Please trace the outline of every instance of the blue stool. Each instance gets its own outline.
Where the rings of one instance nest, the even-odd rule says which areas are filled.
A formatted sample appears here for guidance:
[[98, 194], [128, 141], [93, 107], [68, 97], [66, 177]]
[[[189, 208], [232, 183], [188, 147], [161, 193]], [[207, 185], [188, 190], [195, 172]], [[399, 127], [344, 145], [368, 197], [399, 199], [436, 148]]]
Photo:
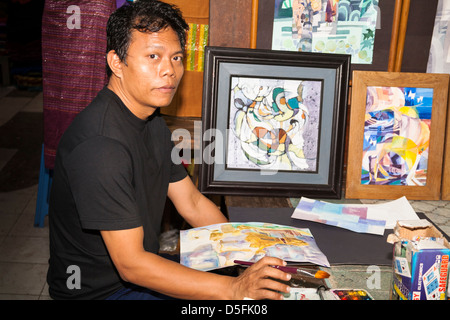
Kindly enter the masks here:
[[40, 169], [38, 188], [36, 207], [34, 225], [36, 227], [44, 227], [44, 221], [45, 217], [48, 213], [48, 208], [50, 191], [52, 182], [52, 170], [45, 168], [44, 157], [44, 146], [42, 146], [41, 156]]

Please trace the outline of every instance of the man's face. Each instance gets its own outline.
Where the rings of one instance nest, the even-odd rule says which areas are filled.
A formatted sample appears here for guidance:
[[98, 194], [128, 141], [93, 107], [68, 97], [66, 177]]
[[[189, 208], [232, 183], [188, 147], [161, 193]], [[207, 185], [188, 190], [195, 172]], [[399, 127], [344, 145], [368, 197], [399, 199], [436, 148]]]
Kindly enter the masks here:
[[139, 116], [143, 113], [143, 116], [151, 110], [151, 114], [155, 108], [168, 106], [171, 102], [184, 72], [183, 59], [183, 51], [181, 47], [179, 39], [175, 31], [170, 27], [155, 33], [148, 33], [136, 31], [132, 31], [132, 36], [126, 59], [126, 63], [122, 63], [122, 87], [123, 93], [126, 99], [125, 103], [135, 114]]

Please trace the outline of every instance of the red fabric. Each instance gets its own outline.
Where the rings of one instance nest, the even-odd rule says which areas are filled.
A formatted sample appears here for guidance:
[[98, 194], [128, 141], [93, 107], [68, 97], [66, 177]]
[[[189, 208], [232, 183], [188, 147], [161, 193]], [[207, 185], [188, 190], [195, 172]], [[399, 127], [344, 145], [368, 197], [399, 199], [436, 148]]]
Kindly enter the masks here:
[[[116, 0], [81, 0], [77, 1], [57, 0], [46, 0], [43, 14], [42, 29], [43, 86], [44, 146], [44, 156], [46, 168], [53, 169], [57, 146], [62, 135], [77, 114], [86, 107], [107, 82], [106, 71], [106, 25], [109, 17], [116, 7]], [[78, 12], [70, 9], [79, 8]], [[76, 21], [80, 22], [77, 29]]]

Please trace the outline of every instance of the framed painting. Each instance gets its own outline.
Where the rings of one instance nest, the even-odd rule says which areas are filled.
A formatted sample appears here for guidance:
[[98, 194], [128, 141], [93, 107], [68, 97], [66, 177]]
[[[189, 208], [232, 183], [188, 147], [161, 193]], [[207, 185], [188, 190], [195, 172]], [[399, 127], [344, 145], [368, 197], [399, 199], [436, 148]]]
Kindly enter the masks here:
[[[435, 19], [438, 0], [416, 1], [394, 0], [390, 1], [370, 0], [364, 1], [342, 0], [337, 1], [319, 0], [266, 0], [259, 1], [257, 25], [256, 48], [269, 49], [275, 45], [274, 40], [298, 35], [298, 28], [295, 23], [299, 16], [303, 22], [301, 28], [304, 39], [308, 37], [308, 27], [312, 36], [311, 48], [306, 47], [307, 50], [316, 51], [323, 45], [322, 53], [327, 48], [337, 52], [344, 47], [350, 51], [353, 46], [354, 57], [352, 61], [351, 70], [381, 71], [395, 71], [394, 66], [405, 72], [426, 72], [429, 52]], [[333, 37], [333, 32], [338, 40], [335, 44], [321, 41], [319, 37], [314, 40], [315, 35], [325, 35], [329, 38]], [[334, 21], [320, 28], [329, 13]], [[347, 36], [353, 35], [343, 47], [340, 40]], [[399, 41], [403, 23], [406, 31], [402, 35], [403, 41]], [[375, 26], [369, 23], [369, 19], [375, 20], [375, 11], [377, 16]], [[289, 49], [292, 41], [287, 41], [283, 46]], [[298, 16], [299, 4], [303, 6], [303, 12]], [[359, 56], [359, 48], [369, 48]], [[402, 53], [402, 59], [396, 56], [400, 49]], [[405, 11], [404, 1], [408, 3], [408, 12]], [[408, 54], [403, 55], [403, 48], [408, 48]], [[359, 35], [354, 33], [358, 29], [364, 31]], [[368, 24], [369, 28], [360, 29]], [[336, 8], [328, 8], [330, 5]], [[372, 57], [371, 61], [366, 59]]]
[[337, 198], [341, 197], [350, 56], [344, 55], [301, 53], [255, 49], [216, 47], [207, 47], [205, 54], [205, 73], [203, 97], [202, 132], [202, 159], [199, 175], [199, 190], [205, 194], [282, 196], [291, 197], [307, 196], [325, 198]]
[[446, 119], [449, 78], [447, 74], [402, 73], [354, 71], [353, 73], [346, 186], [345, 198], [376, 199], [394, 199], [404, 196], [412, 200], [438, 200], [440, 196]]
[[450, 112], [448, 108], [447, 115], [447, 126], [446, 131], [445, 144], [444, 165], [442, 182], [441, 195], [441, 199], [444, 200], [449, 201], [450, 199]]

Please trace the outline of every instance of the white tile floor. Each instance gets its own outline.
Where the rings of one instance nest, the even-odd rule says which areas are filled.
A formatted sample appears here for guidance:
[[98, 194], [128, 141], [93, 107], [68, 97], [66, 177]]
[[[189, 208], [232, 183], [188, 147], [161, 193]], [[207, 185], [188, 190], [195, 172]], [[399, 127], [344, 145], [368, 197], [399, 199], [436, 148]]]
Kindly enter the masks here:
[[[46, 281], [47, 264], [49, 255], [48, 244], [48, 229], [47, 220], [44, 228], [37, 228], [33, 227], [37, 190], [37, 185], [25, 189], [6, 193], [0, 193], [0, 299], [49, 299]], [[0, 126], [6, 122], [18, 111], [42, 112], [42, 93], [33, 98], [19, 97], [6, 97], [5, 95], [15, 88], [0, 88]], [[411, 201], [412, 206], [418, 211], [425, 212], [445, 233], [450, 234], [450, 201]], [[0, 168], [11, 158], [15, 151], [0, 148]], [[366, 203], [377, 202], [368, 199]]]

